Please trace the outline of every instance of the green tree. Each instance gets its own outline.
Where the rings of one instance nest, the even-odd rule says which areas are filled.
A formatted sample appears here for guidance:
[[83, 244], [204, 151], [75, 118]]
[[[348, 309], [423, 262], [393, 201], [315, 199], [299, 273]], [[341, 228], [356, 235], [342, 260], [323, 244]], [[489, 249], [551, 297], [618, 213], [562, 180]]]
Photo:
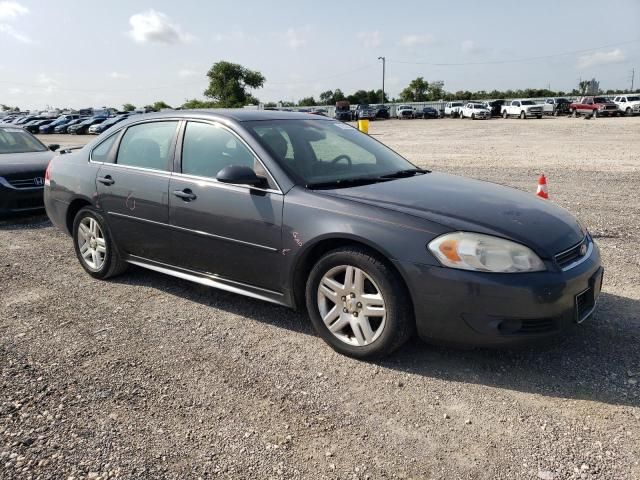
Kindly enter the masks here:
[[190, 99], [185, 101], [185, 103], [180, 107], [183, 109], [198, 109], [215, 108], [217, 103], [210, 101], [205, 101], [197, 99]]
[[153, 110], [155, 111], [159, 111], [163, 109], [172, 109], [172, 107], [165, 102], [163, 101], [156, 101], [153, 105]]
[[136, 109], [135, 105], [134, 105], [130, 103], [126, 103], [122, 105], [122, 107], [123, 111], [128, 112], [134, 111]]
[[265, 78], [260, 72], [247, 69], [241, 65], [225, 61], [220, 61], [213, 65], [207, 74], [210, 82], [209, 87], [205, 90], [204, 95], [209, 98], [213, 99], [219, 107], [228, 108], [235, 108], [254, 103], [258, 103], [258, 100], [249, 93], [247, 89], [254, 89], [261, 88], [264, 84]]
[[8, 106], [4, 104], [0, 104], [0, 109], [3, 111], [11, 111], [11, 107]]
[[333, 93], [333, 98], [332, 103], [334, 103], [340, 101], [345, 100], [346, 97], [345, 96], [341, 89], [337, 88]]
[[409, 102], [422, 102], [428, 100], [428, 96], [427, 94], [429, 87], [428, 81], [425, 81], [423, 77], [418, 77], [410, 82], [408, 86], [400, 93], [400, 97], [402, 101]]
[[318, 104], [314, 97], [312, 96], [310, 97], [306, 97], [299, 100], [298, 105], [301, 106], [314, 106]]
[[320, 101], [326, 105], [327, 105], [334, 102], [334, 95], [333, 91], [329, 90], [326, 91], [321, 93], [319, 96]]

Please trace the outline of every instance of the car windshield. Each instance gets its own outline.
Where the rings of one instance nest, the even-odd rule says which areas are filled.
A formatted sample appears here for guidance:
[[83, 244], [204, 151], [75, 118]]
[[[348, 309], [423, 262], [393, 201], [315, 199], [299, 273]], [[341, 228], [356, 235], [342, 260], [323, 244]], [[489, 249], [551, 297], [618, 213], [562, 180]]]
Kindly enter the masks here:
[[16, 153], [35, 152], [45, 151], [48, 149], [41, 142], [27, 132], [20, 128], [0, 128], [0, 154]]
[[392, 179], [380, 177], [392, 175], [401, 176], [422, 173], [421, 170], [376, 140], [352, 127], [339, 122], [316, 120], [275, 120], [246, 122], [247, 128], [257, 140], [298, 184], [320, 188], [333, 184], [334, 187], [351, 186], [357, 182], [368, 183]]
[[522, 102], [521, 100], [521, 105], [535, 105], [535, 102], [534, 102], [530, 100], [523, 100]]
[[450, 105], [453, 106], [451, 107], [462, 106], [462, 103], [455, 102]]
[[594, 97], [593, 101], [595, 102], [593, 103], [608, 103], [609, 101], [607, 98], [603, 97]]
[[629, 96], [631, 97], [627, 97], [627, 101], [629, 102], [634, 101], [640, 101], [640, 97], [636, 96]]

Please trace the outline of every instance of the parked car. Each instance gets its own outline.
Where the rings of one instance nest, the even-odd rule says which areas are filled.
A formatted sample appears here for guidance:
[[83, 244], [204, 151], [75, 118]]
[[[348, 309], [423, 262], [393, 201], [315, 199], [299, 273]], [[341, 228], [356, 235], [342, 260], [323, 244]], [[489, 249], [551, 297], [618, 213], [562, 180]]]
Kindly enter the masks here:
[[76, 124], [67, 128], [67, 133], [72, 134], [79, 135], [86, 134], [90, 126], [104, 122], [108, 118], [104, 117], [90, 117], [90, 118]]
[[351, 121], [353, 118], [352, 112], [350, 108], [350, 103], [345, 100], [336, 102], [335, 109], [335, 113], [334, 118], [341, 121]]
[[618, 107], [621, 112], [627, 115], [634, 115], [634, 107], [640, 106], [640, 95], [635, 95], [629, 94], [627, 95], [616, 96], [613, 101]]
[[43, 125], [39, 126], [39, 132], [37, 133], [43, 134], [47, 134], [54, 133], [57, 126], [68, 124], [72, 120], [80, 118], [79, 114], [66, 114], [60, 116], [50, 123]]
[[30, 122], [23, 126], [24, 129], [33, 134], [37, 134], [39, 132], [39, 128], [42, 126], [47, 125], [53, 122], [55, 120], [53, 119], [46, 119], [44, 120], [40, 120], [32, 122]]
[[396, 108], [396, 118], [399, 119], [413, 119], [415, 116], [415, 111], [413, 107], [408, 105], [401, 105]]
[[491, 111], [485, 104], [475, 103], [470, 102], [465, 105], [460, 112], [460, 118], [471, 118], [472, 120], [479, 119], [487, 119], [491, 118]]
[[128, 119], [81, 149], [55, 157], [46, 172], [45, 206], [52, 223], [72, 236], [77, 258], [88, 275], [100, 279], [116, 276], [132, 264], [216, 288], [307, 311], [318, 334], [338, 352], [360, 358], [380, 357], [400, 347], [415, 329], [421, 337], [473, 345], [501, 345], [525, 342], [570, 331], [593, 314], [603, 278], [599, 249], [586, 229], [567, 210], [532, 194], [498, 185], [418, 168], [370, 136], [325, 117], [296, 113], [238, 110], [230, 111], [178, 111]]
[[570, 113], [570, 106], [571, 102], [565, 98], [547, 98], [543, 106], [543, 114], [556, 116]]
[[354, 112], [354, 120], [366, 119], [370, 120], [374, 120], [376, 117], [376, 110], [367, 104], [358, 104]]
[[328, 113], [326, 109], [318, 108], [314, 108], [316, 109], [312, 109], [309, 113], [316, 115], [325, 116], [327, 116], [327, 112]]
[[63, 123], [54, 127], [54, 133], [58, 134], [62, 134], [67, 133], [68, 128], [74, 125], [76, 125], [83, 122], [87, 120], [87, 118], [85, 117], [80, 117], [80, 118], [68, 121], [67, 123]]
[[444, 112], [445, 116], [449, 116], [453, 118], [455, 118], [459, 116], [461, 110], [465, 104], [464, 102], [460, 101], [455, 101], [453, 102], [449, 102], [446, 104]]
[[43, 209], [43, 191], [45, 171], [58, 145], [51, 145], [47, 147], [35, 137], [24, 129], [12, 124], [0, 123], [0, 217], [18, 213], [26, 213]]
[[438, 111], [438, 110], [432, 107], [425, 107], [415, 113], [416, 118], [427, 119], [433, 119], [441, 117]]
[[486, 103], [488, 103], [488, 108], [490, 109], [492, 118], [493, 117], [498, 117], [501, 115], [502, 107], [505, 103], [505, 100], [494, 100]]
[[524, 100], [514, 100], [507, 104], [502, 106], [502, 114], [503, 118], [507, 118], [510, 116], [517, 116], [521, 119], [535, 117], [539, 119], [542, 118], [543, 112], [543, 106], [534, 102], [535, 101], [523, 99]]
[[390, 108], [385, 105], [377, 105], [373, 107], [376, 111], [375, 116], [376, 119], [389, 119], [390, 117], [390, 113], [389, 109]]
[[590, 115], [594, 117], [601, 116], [617, 116], [619, 110], [616, 104], [605, 97], [601, 96], [586, 96], [581, 98], [578, 102], [571, 103], [569, 107], [571, 112], [574, 117], [580, 115]]
[[92, 125], [88, 128], [87, 133], [94, 134], [98, 135], [105, 131], [114, 125], [129, 118], [130, 114], [124, 114], [109, 118], [104, 121], [105, 122], [100, 123], [96, 123]]

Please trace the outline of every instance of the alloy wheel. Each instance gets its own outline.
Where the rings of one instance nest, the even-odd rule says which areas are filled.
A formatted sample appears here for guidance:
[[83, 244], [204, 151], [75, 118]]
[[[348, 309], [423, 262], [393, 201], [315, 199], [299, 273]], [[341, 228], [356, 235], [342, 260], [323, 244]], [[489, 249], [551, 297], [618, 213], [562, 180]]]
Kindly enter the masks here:
[[98, 222], [93, 217], [84, 217], [78, 225], [78, 244], [80, 255], [84, 263], [92, 270], [97, 271], [101, 269], [105, 262], [107, 253], [106, 242], [103, 231]]
[[380, 289], [369, 275], [362, 269], [348, 265], [340, 265], [329, 270], [320, 280], [317, 291], [317, 304], [321, 319], [329, 331], [339, 340], [349, 345], [356, 346], [364, 346], [369, 345], [377, 340], [384, 330], [386, 323], [386, 310], [385, 301]]

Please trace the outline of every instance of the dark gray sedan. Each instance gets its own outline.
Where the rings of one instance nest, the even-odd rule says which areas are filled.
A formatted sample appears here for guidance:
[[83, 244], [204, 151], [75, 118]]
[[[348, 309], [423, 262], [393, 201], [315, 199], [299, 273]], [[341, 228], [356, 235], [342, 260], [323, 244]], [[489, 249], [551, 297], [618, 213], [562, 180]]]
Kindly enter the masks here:
[[53, 150], [57, 149], [58, 145], [45, 146], [35, 137], [20, 127], [15, 125], [0, 123], [0, 218], [12, 214], [27, 213], [43, 209], [43, 192], [45, 171], [49, 162], [54, 155]]
[[594, 310], [603, 278], [598, 248], [588, 233], [568, 211], [530, 194], [493, 184], [420, 169], [372, 138], [334, 119], [297, 113], [237, 110], [233, 111], [184, 111], [138, 116], [113, 127], [83, 149], [55, 157], [47, 171], [46, 210], [54, 224], [71, 235], [80, 264], [91, 276], [102, 279], [121, 273], [131, 264], [229, 291], [307, 311], [318, 334], [339, 352], [359, 358], [383, 356], [399, 347], [416, 331], [422, 338], [469, 345], [498, 345], [525, 341], [562, 333], [588, 318]]

